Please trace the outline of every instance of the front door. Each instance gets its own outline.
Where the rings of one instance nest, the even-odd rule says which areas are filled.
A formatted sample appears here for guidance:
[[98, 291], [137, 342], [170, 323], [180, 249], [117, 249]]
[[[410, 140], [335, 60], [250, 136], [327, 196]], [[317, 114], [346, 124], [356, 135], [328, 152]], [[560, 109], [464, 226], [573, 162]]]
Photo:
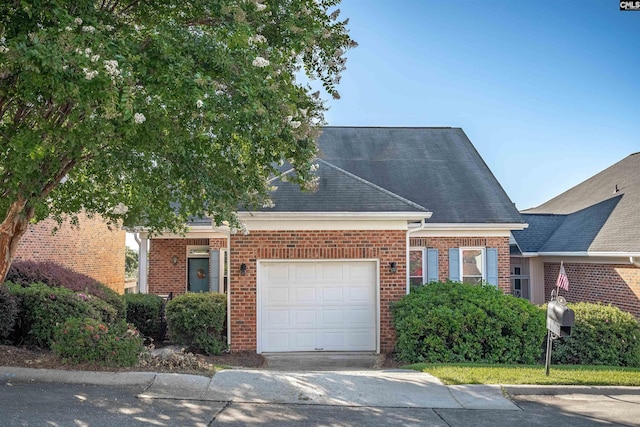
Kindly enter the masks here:
[[209, 258], [188, 258], [188, 286], [187, 290], [190, 292], [209, 292]]

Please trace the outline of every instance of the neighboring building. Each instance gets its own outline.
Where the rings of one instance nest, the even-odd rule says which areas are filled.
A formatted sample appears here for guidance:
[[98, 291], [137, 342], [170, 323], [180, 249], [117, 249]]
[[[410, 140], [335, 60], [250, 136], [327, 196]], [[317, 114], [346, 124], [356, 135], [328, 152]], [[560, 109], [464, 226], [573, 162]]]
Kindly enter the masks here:
[[[209, 219], [191, 223], [187, 236], [169, 235], [158, 236], [148, 240], [148, 278], [142, 270], [140, 283], [142, 291], [158, 294], [210, 291], [228, 292], [228, 331], [231, 351], [252, 350], [259, 352], [310, 351], [393, 351], [395, 340], [390, 305], [408, 293], [411, 284], [450, 279], [475, 283], [488, 282], [509, 293], [509, 232], [527, 227], [523, 219], [462, 130], [458, 128], [418, 128], [326, 127], [319, 139], [318, 190], [310, 194], [279, 178], [274, 183], [278, 188], [272, 196], [276, 207], [238, 213], [246, 225], [248, 235], [229, 233], [227, 229], [213, 227]], [[147, 236], [143, 232], [140, 265], [146, 265]]]
[[610, 303], [640, 318], [640, 153], [635, 153], [538, 207], [521, 212], [529, 225], [528, 229], [513, 231], [513, 238], [511, 273], [516, 276], [512, 280], [512, 287], [517, 283], [526, 288], [533, 303], [547, 302], [555, 286], [561, 260], [564, 264], [570, 285], [568, 292], [561, 291], [568, 301], [581, 301]]
[[101, 217], [97, 216], [91, 219], [82, 213], [78, 215], [79, 222], [78, 226], [72, 226], [67, 222], [63, 223], [55, 234], [51, 232], [58, 226], [57, 222], [51, 219], [47, 219], [31, 225], [22, 237], [14, 259], [19, 260], [52, 261], [76, 271], [87, 275], [105, 284], [120, 294], [124, 293], [125, 232], [118, 227], [108, 227]]

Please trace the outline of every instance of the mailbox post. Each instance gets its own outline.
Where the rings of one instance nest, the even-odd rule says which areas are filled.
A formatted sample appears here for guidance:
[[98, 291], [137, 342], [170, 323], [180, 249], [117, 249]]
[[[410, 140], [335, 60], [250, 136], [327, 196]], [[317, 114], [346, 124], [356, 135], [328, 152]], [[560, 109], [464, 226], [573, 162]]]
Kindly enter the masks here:
[[552, 341], [555, 339], [566, 337], [571, 335], [571, 328], [575, 325], [574, 311], [567, 307], [565, 299], [559, 295], [556, 299], [554, 291], [553, 290], [551, 296], [551, 301], [549, 301], [547, 309], [547, 316], [546, 320], [548, 332], [545, 371], [546, 376], [549, 376], [549, 371], [551, 359]]

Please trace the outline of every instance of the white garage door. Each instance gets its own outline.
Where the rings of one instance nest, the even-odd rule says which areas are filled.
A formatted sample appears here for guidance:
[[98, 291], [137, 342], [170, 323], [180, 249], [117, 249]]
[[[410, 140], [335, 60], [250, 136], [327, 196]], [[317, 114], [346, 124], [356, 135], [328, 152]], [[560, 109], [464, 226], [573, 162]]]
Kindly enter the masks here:
[[328, 261], [324, 262], [261, 262], [258, 284], [259, 314], [259, 352], [324, 351], [376, 351], [376, 282], [376, 261]]

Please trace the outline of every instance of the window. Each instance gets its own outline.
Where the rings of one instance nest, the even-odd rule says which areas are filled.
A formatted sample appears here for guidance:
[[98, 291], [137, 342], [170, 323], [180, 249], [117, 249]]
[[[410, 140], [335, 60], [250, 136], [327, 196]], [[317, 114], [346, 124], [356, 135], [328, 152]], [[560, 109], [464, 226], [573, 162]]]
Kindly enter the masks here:
[[409, 253], [410, 263], [409, 261], [409, 266], [410, 286], [420, 286], [425, 283], [424, 274], [424, 249], [411, 249]]
[[485, 248], [460, 248], [461, 266], [461, 274], [462, 282], [472, 284], [480, 284], [486, 280], [485, 269]]

